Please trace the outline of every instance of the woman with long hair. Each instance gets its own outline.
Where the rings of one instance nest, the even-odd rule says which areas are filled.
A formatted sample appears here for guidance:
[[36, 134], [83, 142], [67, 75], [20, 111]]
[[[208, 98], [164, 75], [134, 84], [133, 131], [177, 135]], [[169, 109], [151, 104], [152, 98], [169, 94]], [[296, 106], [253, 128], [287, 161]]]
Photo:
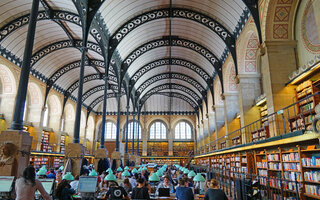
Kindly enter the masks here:
[[71, 186], [68, 180], [64, 179], [63, 179], [57, 187], [56, 192], [56, 197], [60, 200], [72, 200], [72, 199], [71, 195], [75, 194], [75, 190], [71, 188]]
[[51, 200], [51, 198], [47, 192], [45, 190], [42, 185], [40, 181], [35, 178], [35, 170], [33, 166], [30, 166], [26, 167], [23, 173], [22, 177], [16, 180], [15, 186], [16, 194], [16, 200], [34, 200], [35, 198], [35, 193], [37, 189], [45, 200]]

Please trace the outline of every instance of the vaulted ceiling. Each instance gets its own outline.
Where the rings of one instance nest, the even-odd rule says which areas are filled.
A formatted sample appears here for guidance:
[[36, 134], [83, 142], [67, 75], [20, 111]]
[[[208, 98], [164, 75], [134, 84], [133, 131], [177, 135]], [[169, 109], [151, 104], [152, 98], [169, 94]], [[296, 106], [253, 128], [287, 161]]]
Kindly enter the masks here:
[[[82, 99], [85, 106], [96, 112], [101, 112], [103, 99], [105, 69], [108, 69], [108, 81], [110, 85], [108, 92], [107, 112], [116, 112], [116, 94], [121, 83], [121, 110], [125, 111], [128, 93], [131, 97], [130, 106], [132, 111], [132, 101], [138, 106], [138, 102], [144, 105], [144, 111], [196, 111], [206, 99], [208, 89], [212, 90], [213, 79], [217, 76], [222, 79], [222, 66], [228, 52], [235, 60], [235, 39], [250, 13], [245, 0], [143, 0], [107, 0], [102, 3], [94, 20], [106, 30], [105, 34], [108, 39], [108, 45], [107, 49], [99, 44], [100, 36], [92, 31], [88, 38], [88, 46], [83, 93]], [[41, 0], [38, 17], [32, 60], [32, 74], [69, 98], [75, 100], [77, 95], [80, 66], [82, 37], [81, 18], [76, 5], [79, 1], [63, 0]], [[5, 0], [0, 2], [0, 53], [16, 64], [20, 66], [23, 55], [32, 0]], [[108, 59], [113, 60], [109, 64], [118, 66], [105, 66], [103, 50], [107, 51]], [[114, 59], [119, 61], [114, 65]]]

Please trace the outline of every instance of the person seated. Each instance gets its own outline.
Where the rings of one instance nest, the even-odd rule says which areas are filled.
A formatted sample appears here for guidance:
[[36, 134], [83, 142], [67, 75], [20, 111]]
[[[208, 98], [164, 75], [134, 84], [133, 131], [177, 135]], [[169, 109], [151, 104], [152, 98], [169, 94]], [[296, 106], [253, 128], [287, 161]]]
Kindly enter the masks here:
[[174, 188], [171, 182], [170, 183], [170, 179], [169, 176], [165, 176], [163, 181], [158, 185], [156, 193], [157, 191], [157, 193], [159, 192], [159, 188], [169, 188], [172, 193], [173, 193], [174, 189]]
[[34, 167], [30, 166], [26, 168], [25, 169], [22, 176], [22, 177], [17, 179], [15, 185], [16, 196], [16, 200], [34, 200], [35, 198], [35, 193], [37, 189], [45, 200], [51, 200], [51, 198], [48, 193], [47, 193], [43, 187], [41, 182], [35, 178], [35, 171]]
[[214, 179], [212, 179], [209, 184], [209, 188], [206, 192], [205, 195], [204, 200], [217, 200], [215, 199], [224, 200], [228, 200], [227, 196], [226, 195], [223, 190], [219, 189], [218, 188], [218, 182]]
[[127, 193], [128, 193], [132, 191], [132, 186], [128, 178], [125, 178], [122, 183], [122, 187], [124, 188]]
[[46, 175], [46, 178], [53, 179], [57, 178], [56, 177], [56, 173], [55, 175], [54, 169], [50, 169], [49, 173]]
[[116, 199], [129, 199], [128, 196], [128, 194], [122, 186], [116, 186], [118, 185], [114, 182], [111, 182], [109, 186], [109, 189], [106, 194], [106, 198], [109, 199], [113, 200]]
[[179, 200], [194, 200], [194, 195], [192, 189], [188, 187], [188, 181], [185, 179], [180, 179], [179, 182], [179, 184], [177, 188], [176, 189], [176, 198]]
[[79, 175], [75, 176], [74, 182], [73, 180], [70, 184], [70, 185], [73, 190], [78, 191], [79, 179]]
[[69, 181], [65, 179], [63, 179], [57, 187], [56, 192], [56, 196], [58, 200], [70, 200], [72, 195], [76, 193], [76, 191], [75, 190], [71, 188]]
[[132, 192], [131, 199], [143, 199], [150, 200], [150, 198], [149, 194], [148, 189], [145, 185], [145, 179], [143, 178], [139, 178], [137, 181], [138, 184], [137, 187], [134, 188]]

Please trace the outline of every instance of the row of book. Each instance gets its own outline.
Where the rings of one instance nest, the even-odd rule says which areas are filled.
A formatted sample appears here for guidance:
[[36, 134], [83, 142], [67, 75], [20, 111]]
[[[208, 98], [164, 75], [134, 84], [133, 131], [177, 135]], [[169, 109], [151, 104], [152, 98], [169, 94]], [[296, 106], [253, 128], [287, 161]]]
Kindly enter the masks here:
[[311, 171], [309, 172], [304, 172], [304, 178], [306, 181], [319, 182], [320, 182], [320, 171]]
[[281, 163], [268, 163], [269, 167], [269, 169], [277, 170], [281, 170]]
[[312, 158], [302, 158], [301, 161], [303, 166], [312, 167], [320, 166], [320, 158], [315, 156], [310, 157]]
[[270, 161], [279, 161], [280, 157], [279, 159], [279, 154], [270, 154], [267, 156], [269, 162]]
[[256, 164], [258, 168], [267, 168], [267, 163], [265, 162], [257, 162]]
[[291, 172], [285, 171], [283, 174], [285, 179], [288, 180], [293, 181], [297, 180], [298, 181], [302, 181], [302, 177], [301, 173]]
[[290, 153], [286, 154], [282, 154], [282, 161], [299, 161], [299, 154], [297, 153]]
[[300, 163], [283, 163], [283, 166], [285, 170], [291, 170], [300, 171], [301, 169]]
[[319, 196], [320, 196], [320, 186], [318, 185], [310, 185], [306, 184], [305, 187], [305, 192], [312, 195]]

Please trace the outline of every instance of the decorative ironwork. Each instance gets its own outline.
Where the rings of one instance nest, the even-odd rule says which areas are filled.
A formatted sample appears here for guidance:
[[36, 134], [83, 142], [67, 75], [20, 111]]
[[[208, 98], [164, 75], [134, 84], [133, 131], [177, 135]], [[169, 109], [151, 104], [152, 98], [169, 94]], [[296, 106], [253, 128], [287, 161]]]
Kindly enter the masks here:
[[196, 64], [190, 61], [184, 59], [176, 58], [165, 58], [163, 59], [159, 59], [151, 62], [147, 64], [141, 68], [136, 72], [134, 74], [130, 79], [130, 84], [133, 85], [134, 85], [135, 82], [146, 73], [149, 71], [161, 66], [168, 65], [170, 64], [170, 59], [172, 65], [179, 65], [187, 68], [190, 69], [196, 73], [203, 78], [206, 82], [210, 80], [211, 79], [210, 75], [199, 66]]
[[[0, 42], [4, 39], [11, 33], [16, 30], [29, 23], [29, 20], [30, 14], [26, 14], [9, 22], [0, 29]], [[60, 11], [54, 10], [53, 13], [53, 19], [58, 20], [66, 21], [81, 26], [81, 22], [80, 17], [76, 14], [66, 11]], [[49, 16], [46, 13], [46, 11], [40, 11], [39, 10], [37, 19], [38, 21], [43, 20], [50, 20]], [[95, 38], [97, 36], [93, 35], [94, 39]]]
[[[172, 45], [174, 46], [178, 46], [190, 49], [198, 53], [204, 57], [211, 63], [215, 70], [218, 74], [220, 79], [222, 80], [222, 73], [221, 66], [222, 66], [218, 58], [210, 51], [206, 48], [201, 45], [189, 40], [176, 37], [172, 39]], [[144, 44], [137, 48], [125, 58], [121, 69], [123, 69], [122, 73], [123, 77], [132, 63], [139, 57], [145, 53], [151, 50], [156, 48], [165, 46], [169, 46], [169, 39], [167, 38], [163, 38], [161, 39], [157, 39]]]
[[[59, 69], [55, 72], [53, 74], [49, 79], [52, 83], [56, 82], [58, 79], [68, 72], [76, 68], [79, 68], [81, 63], [81, 60], [79, 60], [65, 65]], [[104, 61], [98, 60], [86, 60], [85, 63], [85, 65], [95, 65], [93, 66], [104, 68]], [[113, 73], [114, 73], [114, 71], [112, 67], [109, 67], [109, 71]], [[114, 79], [111, 75], [111, 79], [108, 80], [114, 80]], [[116, 77], [114, 78], [116, 79]], [[116, 82], [118, 81], [114, 81]], [[109, 74], [110, 76], [110, 73]]]
[[[82, 102], [85, 102], [85, 100], [95, 93], [99, 92], [100, 91], [104, 91], [105, 87], [105, 85], [99, 85], [90, 89], [86, 92], [83, 94], [82, 98]], [[107, 87], [110, 87], [108, 88], [114, 91], [118, 91], [118, 86], [113, 84], [111, 84]], [[124, 92], [123, 89], [122, 92]]]
[[[104, 100], [104, 96], [103, 95], [99, 97], [92, 102], [88, 107], [94, 109], [94, 107], [98, 105], [98, 104]], [[109, 93], [108, 95], [107, 93], [107, 98], [116, 98], [118, 94], [116, 93]], [[121, 96], [125, 95], [125, 93], [121, 93]]]
[[144, 96], [146, 96], [158, 93], [160, 91], [168, 89], [175, 89], [186, 93], [192, 97], [198, 104], [200, 103], [202, 99], [192, 90], [187, 87], [183, 86], [183, 85], [171, 83], [172, 84], [167, 83], [165, 84], [161, 84], [163, 85], [156, 86], [148, 91]]
[[[48, 45], [39, 50], [35, 53], [34, 54], [31, 60], [31, 66], [34, 66], [40, 59], [49, 54], [57, 50], [63, 49], [66, 48], [74, 47], [71, 41], [67, 40], [63, 40], [65, 41], [59, 41]], [[101, 49], [98, 44], [90, 42], [88, 42], [87, 47], [89, 49], [96, 52], [101, 55]], [[75, 40], [75, 45], [78, 49], [79, 48], [82, 46], [82, 41], [78, 40], [76, 42]]]
[[[179, 93], [171, 92], [159, 92], [155, 94], [160, 95], [162, 95], [170, 97], [173, 97], [181, 99], [185, 101], [190, 105], [196, 110], [198, 110], [198, 107], [196, 103], [191, 99], [185, 95]], [[145, 101], [140, 101], [142, 106], [145, 102], [146, 102], [148, 98], [149, 98], [154, 94], [152, 94], [148, 96], [144, 96], [142, 99]]]
[[150, 78], [146, 81], [140, 85], [136, 91], [138, 96], [148, 87], [155, 82], [165, 79], [170, 79], [168, 78], [182, 80], [192, 85], [202, 94], [205, 90], [201, 84], [191, 77], [183, 74], [177, 73], [164, 73], [162, 74], [156, 75]]
[[[183, 8], [172, 8], [172, 17], [177, 18], [181, 18], [191, 20], [201, 24], [205, 26], [217, 34], [225, 43], [229, 49], [235, 49], [235, 39], [233, 35], [221, 24], [216, 20], [206, 15], [196, 11]], [[122, 25], [111, 37], [110, 45], [111, 47], [109, 53], [111, 55], [123, 38], [136, 28], [144, 24], [157, 19], [166, 18], [170, 17], [170, 8], [162, 8], [164, 9], [153, 10], [142, 14], [134, 18], [129, 20], [126, 24]]]

